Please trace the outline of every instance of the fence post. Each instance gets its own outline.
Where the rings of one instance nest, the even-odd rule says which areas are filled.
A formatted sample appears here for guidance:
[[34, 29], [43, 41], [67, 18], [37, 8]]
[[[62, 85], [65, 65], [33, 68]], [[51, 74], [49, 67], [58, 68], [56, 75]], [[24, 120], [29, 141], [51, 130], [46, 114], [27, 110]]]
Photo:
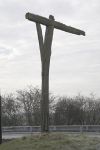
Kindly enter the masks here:
[[83, 133], [83, 125], [81, 125], [80, 128], [80, 133]]

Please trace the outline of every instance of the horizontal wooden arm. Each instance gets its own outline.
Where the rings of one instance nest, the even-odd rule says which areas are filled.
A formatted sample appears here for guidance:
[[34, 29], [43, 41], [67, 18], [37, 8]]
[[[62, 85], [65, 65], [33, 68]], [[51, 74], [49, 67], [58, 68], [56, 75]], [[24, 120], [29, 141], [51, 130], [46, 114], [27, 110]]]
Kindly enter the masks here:
[[59, 29], [63, 31], [68, 32], [74, 34], [81, 35], [85, 36], [85, 32], [81, 30], [74, 28], [70, 26], [68, 26], [62, 23], [55, 21], [53, 21], [47, 18], [37, 15], [29, 13], [26, 13], [25, 18], [26, 16], [26, 20], [27, 19], [34, 22], [39, 23], [43, 25], [49, 26], [54, 25], [54, 28]]

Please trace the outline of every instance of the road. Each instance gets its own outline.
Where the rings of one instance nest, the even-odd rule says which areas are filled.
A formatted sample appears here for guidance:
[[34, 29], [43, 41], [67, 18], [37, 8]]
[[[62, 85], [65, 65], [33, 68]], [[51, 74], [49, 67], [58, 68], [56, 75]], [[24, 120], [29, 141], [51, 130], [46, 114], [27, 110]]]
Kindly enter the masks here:
[[[11, 139], [20, 138], [32, 135], [41, 134], [38, 132], [31, 132], [33, 133], [27, 132], [21, 132], [23, 133], [17, 132], [18, 133], [14, 132], [10, 133], [9, 132], [7, 133], [6, 131], [5, 134], [4, 132], [2, 136], [4, 140], [5, 139]], [[83, 134], [90, 137], [96, 137], [100, 138], [100, 133], [98, 132], [86, 132], [84, 133]], [[67, 132], [65, 133], [76, 135], [82, 134], [83, 133], [77, 132]]]
[[[15, 138], [21, 138], [25, 136], [30, 136], [30, 135], [36, 134], [36, 133], [23, 132], [23, 133], [15, 133], [15, 132], [9, 133], [9, 132], [8, 133], [3, 133], [2, 136], [3, 139], [15, 139]], [[38, 133], [37, 133], [38, 134]]]

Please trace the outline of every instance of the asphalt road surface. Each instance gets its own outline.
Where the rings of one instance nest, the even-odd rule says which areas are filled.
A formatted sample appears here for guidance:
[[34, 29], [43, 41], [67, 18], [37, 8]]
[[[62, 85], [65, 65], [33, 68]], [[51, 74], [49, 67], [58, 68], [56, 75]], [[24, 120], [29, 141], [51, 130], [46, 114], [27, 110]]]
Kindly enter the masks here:
[[[32, 135], [41, 134], [39, 132], [35, 132], [31, 133], [27, 132], [20, 133], [16, 132], [18, 133], [13, 132], [11, 133], [7, 132], [9, 133], [6, 132], [2, 134], [2, 138], [5, 139], [13, 139], [20, 138]], [[90, 137], [96, 137], [100, 138], [100, 133], [98, 132], [85, 132], [87, 133], [83, 133], [84, 134]], [[68, 134], [71, 134], [76, 135], [83, 134], [79, 132], [75, 133], [77, 132], [75, 132], [68, 132]], [[67, 132], [66, 131], [66, 133], [67, 133]]]
[[[3, 139], [16, 139], [16, 138], [21, 138], [26, 136], [29, 136], [37, 133], [28, 133], [28, 132], [23, 132], [23, 133], [3, 133], [2, 136]], [[38, 133], [37, 134], [38, 134]]]

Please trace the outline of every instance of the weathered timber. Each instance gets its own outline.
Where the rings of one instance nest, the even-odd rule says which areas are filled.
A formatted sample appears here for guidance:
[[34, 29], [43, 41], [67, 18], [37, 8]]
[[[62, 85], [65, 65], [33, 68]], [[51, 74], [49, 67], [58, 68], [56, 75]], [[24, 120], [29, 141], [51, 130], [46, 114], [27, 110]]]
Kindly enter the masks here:
[[[84, 35], [85, 37], [85, 32], [81, 30], [71, 27], [59, 22], [55, 21], [53, 16], [51, 15], [50, 14], [49, 19], [41, 16], [29, 13], [26, 13], [25, 18], [36, 23], [37, 32], [38, 36], [40, 51], [41, 58], [42, 70], [42, 88], [41, 105], [41, 131], [44, 132], [48, 132], [49, 130], [49, 71], [50, 65], [51, 49], [54, 28], [59, 29], [66, 32], [73, 33], [71, 34]], [[43, 37], [42, 33], [41, 24], [46, 26], [46, 30], [44, 40], [43, 42]]]
[[56, 21], [52, 22], [53, 21], [49, 19], [41, 16], [29, 13], [26, 13], [26, 19], [27, 19], [34, 22], [44, 25], [49, 26], [54, 25], [54, 28], [67, 32], [78, 35], [82, 35], [85, 36], [85, 32], [76, 28], [74, 28], [70, 26], [68, 26], [62, 23]]
[[36, 23], [37, 32], [39, 44], [40, 50], [41, 61], [42, 63], [43, 53], [43, 38], [41, 26], [39, 23]]
[[[47, 26], [46, 29], [44, 41], [43, 43], [43, 39], [41, 25], [38, 23], [36, 23], [38, 37], [40, 49], [41, 60], [42, 66], [42, 90], [41, 105], [41, 131], [44, 132], [48, 132], [49, 130], [49, 73], [50, 61], [51, 53], [51, 49], [53, 34], [54, 27], [53, 24], [51, 26]], [[49, 19], [52, 21], [54, 21], [53, 15], [52, 17], [50, 14]]]

